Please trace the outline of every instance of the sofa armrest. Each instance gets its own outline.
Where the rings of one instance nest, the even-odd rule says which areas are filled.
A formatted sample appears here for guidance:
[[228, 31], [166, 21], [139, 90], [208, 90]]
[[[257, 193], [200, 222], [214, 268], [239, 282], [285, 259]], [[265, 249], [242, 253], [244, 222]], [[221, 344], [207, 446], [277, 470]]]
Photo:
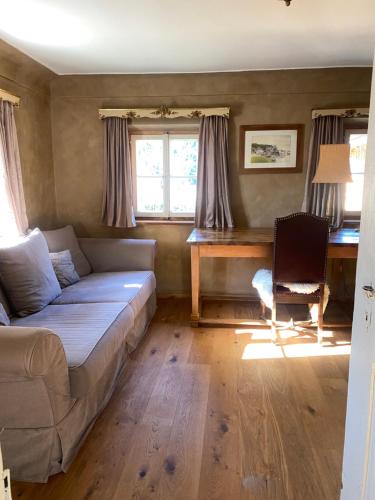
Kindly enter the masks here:
[[132, 271], [137, 270], [154, 270], [154, 264], [156, 249], [156, 240], [137, 239], [83, 238], [79, 240], [81, 248], [92, 266], [94, 272]]
[[50, 426], [56, 424], [64, 417], [71, 407], [73, 402], [70, 396], [70, 388], [68, 370], [64, 349], [58, 336], [48, 329], [10, 326], [0, 328], [0, 428], [37, 428]]

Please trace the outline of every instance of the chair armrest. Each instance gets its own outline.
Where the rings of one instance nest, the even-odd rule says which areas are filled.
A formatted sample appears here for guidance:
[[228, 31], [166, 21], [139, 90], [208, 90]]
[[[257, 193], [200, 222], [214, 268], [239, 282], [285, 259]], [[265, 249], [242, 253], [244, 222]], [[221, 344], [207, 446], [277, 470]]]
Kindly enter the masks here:
[[0, 328], [0, 427], [11, 428], [36, 428], [54, 425], [64, 417], [71, 407], [73, 402], [70, 396], [70, 388], [68, 370], [64, 349], [58, 336], [48, 329], [10, 326]]
[[107, 238], [103, 239], [95, 238], [83, 238], [79, 240], [81, 248], [92, 266], [94, 272], [130, 271], [139, 270], [154, 270], [154, 264], [156, 249], [156, 241], [143, 239], [113, 239]]

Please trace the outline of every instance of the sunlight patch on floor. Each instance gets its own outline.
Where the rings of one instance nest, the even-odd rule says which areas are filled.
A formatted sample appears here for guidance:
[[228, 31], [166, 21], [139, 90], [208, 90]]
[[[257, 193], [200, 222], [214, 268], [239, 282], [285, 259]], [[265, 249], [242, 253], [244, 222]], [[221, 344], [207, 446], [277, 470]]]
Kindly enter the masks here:
[[335, 356], [350, 355], [351, 349], [351, 345], [336, 345], [328, 344], [328, 345], [323, 342], [323, 345], [319, 345], [318, 343], [308, 344], [298, 344], [282, 346], [286, 357], [291, 358], [305, 357], [322, 356]]
[[[307, 342], [297, 343], [295, 340], [294, 343], [284, 343], [280, 345], [277, 345], [272, 342], [250, 343], [245, 346], [242, 355], [242, 360], [278, 359], [283, 357], [288, 358], [313, 357], [330, 356], [339, 356], [350, 355], [351, 349], [350, 343], [343, 341], [338, 341], [333, 344], [331, 341], [324, 340], [322, 345], [319, 345], [313, 338], [311, 342]], [[281, 340], [286, 340], [285, 337]]]
[[244, 349], [241, 360], [271, 359], [284, 358], [283, 352], [280, 346], [278, 346], [272, 343], [263, 343], [259, 344], [247, 344]]

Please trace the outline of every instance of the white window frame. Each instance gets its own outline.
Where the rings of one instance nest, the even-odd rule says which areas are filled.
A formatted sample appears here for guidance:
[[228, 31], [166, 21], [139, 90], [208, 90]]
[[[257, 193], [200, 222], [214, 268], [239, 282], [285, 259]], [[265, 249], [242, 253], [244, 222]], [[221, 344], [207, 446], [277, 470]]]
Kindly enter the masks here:
[[[133, 189], [134, 209], [135, 217], [139, 218], [180, 219], [194, 218], [195, 212], [188, 213], [174, 212], [170, 212], [170, 153], [169, 155], [170, 145], [170, 140], [182, 137], [188, 139], [199, 139], [199, 133], [184, 132], [160, 132], [138, 133], [131, 135], [131, 148], [133, 179]], [[163, 198], [164, 212], [143, 212], [137, 211], [137, 178], [136, 155], [136, 141], [140, 139], [153, 140], [163, 140]]]
[[[350, 145], [350, 135], [355, 134], [364, 134], [368, 135], [368, 129], [366, 128], [347, 128], [345, 131], [345, 142]], [[358, 218], [361, 216], [361, 211], [344, 211], [344, 214], [346, 218], [351, 218], [349, 217]], [[345, 188], [346, 190], [346, 186], [345, 184]], [[364, 171], [363, 174], [364, 176]], [[363, 197], [362, 200], [363, 202]]]

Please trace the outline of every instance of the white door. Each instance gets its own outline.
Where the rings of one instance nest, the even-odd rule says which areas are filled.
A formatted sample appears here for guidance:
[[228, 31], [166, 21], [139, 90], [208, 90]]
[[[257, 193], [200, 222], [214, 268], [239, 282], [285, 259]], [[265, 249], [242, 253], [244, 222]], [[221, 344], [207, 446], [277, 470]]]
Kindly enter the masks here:
[[375, 297], [371, 296], [371, 292], [367, 293], [363, 288], [367, 286], [375, 288], [375, 78], [373, 78], [370, 110], [369, 129], [366, 163], [364, 197], [361, 222], [359, 252], [357, 270], [355, 301], [352, 338], [352, 350], [350, 362], [349, 381], [343, 470], [342, 480], [343, 484], [341, 500], [375, 500]]

